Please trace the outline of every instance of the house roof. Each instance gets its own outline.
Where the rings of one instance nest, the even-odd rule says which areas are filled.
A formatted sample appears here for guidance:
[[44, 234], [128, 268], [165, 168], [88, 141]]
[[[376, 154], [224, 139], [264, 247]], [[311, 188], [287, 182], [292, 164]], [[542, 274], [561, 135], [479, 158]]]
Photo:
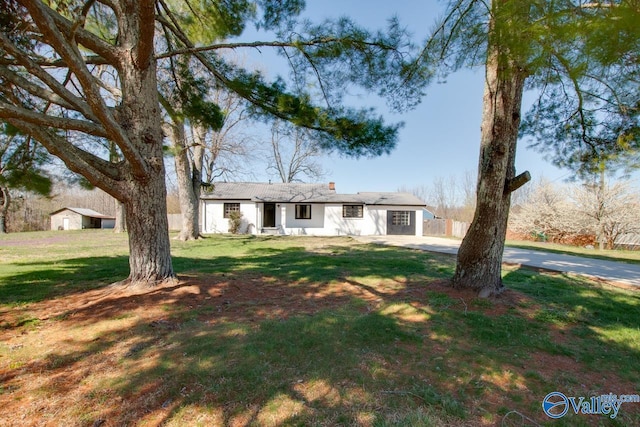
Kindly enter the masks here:
[[54, 215], [61, 212], [65, 210], [69, 210], [81, 215], [89, 217], [105, 219], [115, 219], [115, 217], [102, 214], [98, 212], [91, 209], [71, 207], [65, 207], [51, 213], [50, 215]]
[[408, 193], [386, 192], [363, 192], [355, 194], [339, 194], [328, 184], [278, 183], [248, 183], [235, 182], [231, 183], [216, 183], [212, 191], [202, 195], [203, 200], [245, 200], [257, 202], [292, 203], [347, 203], [373, 205], [389, 205], [426, 206], [419, 198]]
[[[392, 205], [425, 206], [424, 202], [415, 196], [409, 193], [397, 192], [360, 192], [354, 195], [343, 195], [351, 198], [356, 203], [361, 203], [369, 205]], [[340, 202], [349, 202], [345, 197], [345, 200], [340, 200]]]
[[626, 245], [640, 246], [640, 234], [636, 233], [629, 233], [617, 237], [615, 240], [615, 244]]

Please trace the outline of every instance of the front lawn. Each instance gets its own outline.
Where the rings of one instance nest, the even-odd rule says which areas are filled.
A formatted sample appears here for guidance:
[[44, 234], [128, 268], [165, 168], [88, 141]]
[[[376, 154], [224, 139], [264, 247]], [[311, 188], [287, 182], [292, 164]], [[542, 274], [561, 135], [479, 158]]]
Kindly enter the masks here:
[[360, 426], [495, 425], [640, 425], [640, 403], [623, 403], [615, 419], [602, 415], [568, 414], [556, 422], [542, 413], [542, 399], [552, 391], [585, 398], [607, 394], [637, 394], [640, 386], [640, 294], [583, 279], [513, 268], [503, 271], [508, 291], [498, 299], [485, 300], [446, 287], [455, 265], [452, 257], [399, 248], [362, 244], [348, 238], [216, 236], [195, 242], [172, 241], [175, 268], [179, 275], [180, 284], [135, 292], [106, 286], [127, 276], [127, 236], [89, 230], [81, 232], [20, 233], [0, 237], [0, 425], [118, 426], [123, 425], [213, 426], [352, 425]]

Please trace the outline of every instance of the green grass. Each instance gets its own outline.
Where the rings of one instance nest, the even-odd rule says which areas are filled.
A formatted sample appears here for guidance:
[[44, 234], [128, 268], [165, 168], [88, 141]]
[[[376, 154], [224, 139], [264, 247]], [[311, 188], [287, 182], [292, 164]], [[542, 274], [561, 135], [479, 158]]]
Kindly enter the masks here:
[[[23, 402], [41, 401], [35, 421], [44, 422], [47, 404], [60, 420], [80, 420], [88, 426], [103, 418], [114, 424], [219, 425], [455, 425], [498, 424], [515, 410], [541, 424], [556, 425], [541, 412], [540, 404], [546, 393], [557, 390], [581, 397], [601, 393], [633, 394], [640, 388], [640, 293], [601, 285], [584, 279], [514, 268], [504, 271], [505, 285], [522, 296], [510, 303], [442, 292], [430, 284], [451, 276], [454, 267], [452, 257], [399, 248], [359, 244], [348, 238], [213, 236], [197, 242], [172, 242], [174, 267], [192, 289], [184, 294], [172, 289], [149, 293], [159, 300], [117, 298], [112, 304], [76, 308], [51, 317], [39, 315], [33, 310], [61, 298], [77, 296], [127, 276], [126, 236], [101, 231], [72, 233], [50, 232], [0, 237], [0, 313], [12, 319], [0, 322], [0, 332], [7, 341], [0, 345], [0, 369], [12, 373], [0, 390], [0, 404], [14, 402], [18, 393]], [[617, 420], [572, 415], [560, 421], [566, 425], [631, 425], [640, 423], [640, 410], [625, 403]], [[55, 400], [76, 392], [62, 408]], [[42, 341], [52, 338], [58, 330], [61, 338], [45, 346]], [[65, 377], [76, 383], [63, 387], [58, 380]], [[24, 384], [42, 384], [28, 394]], [[10, 382], [14, 375], [25, 382]]]
[[606, 250], [602, 251], [597, 249], [589, 249], [582, 247], [566, 245], [554, 243], [527, 241], [507, 241], [506, 246], [517, 248], [543, 251], [546, 252], [579, 256], [588, 258], [624, 262], [632, 264], [640, 264], [640, 251], [616, 250]]

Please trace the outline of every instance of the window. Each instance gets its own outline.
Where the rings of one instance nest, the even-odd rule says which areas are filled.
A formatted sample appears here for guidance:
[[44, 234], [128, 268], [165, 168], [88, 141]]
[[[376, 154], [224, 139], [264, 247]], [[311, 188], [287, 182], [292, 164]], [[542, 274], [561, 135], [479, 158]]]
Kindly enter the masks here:
[[393, 211], [391, 212], [392, 216], [392, 225], [406, 226], [410, 225], [410, 212], [408, 211]]
[[230, 216], [229, 214], [232, 212], [239, 212], [240, 210], [240, 203], [224, 203], [224, 218], [229, 218]]
[[343, 217], [346, 218], [362, 218], [363, 216], [363, 205], [343, 205]]
[[311, 219], [311, 205], [309, 204], [296, 204], [295, 207], [295, 218], [298, 219]]

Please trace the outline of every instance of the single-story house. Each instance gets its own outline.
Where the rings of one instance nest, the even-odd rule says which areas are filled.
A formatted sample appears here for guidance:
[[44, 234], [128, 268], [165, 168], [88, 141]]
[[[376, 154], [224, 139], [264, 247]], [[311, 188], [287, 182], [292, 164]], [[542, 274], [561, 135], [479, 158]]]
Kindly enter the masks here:
[[322, 184], [280, 183], [216, 183], [211, 191], [201, 196], [201, 227], [203, 233], [225, 233], [229, 231], [229, 214], [234, 211], [242, 213], [240, 232], [255, 234], [314, 235], [324, 236], [345, 235], [410, 235], [421, 236], [423, 229], [423, 211], [425, 204], [415, 196], [407, 193], [389, 192], [365, 192], [354, 194], [340, 194], [336, 192], [334, 183]]
[[68, 230], [91, 229], [107, 229], [114, 228], [115, 224], [115, 217], [105, 215], [90, 209], [70, 207], [66, 207], [50, 213], [51, 225], [51, 230]]

